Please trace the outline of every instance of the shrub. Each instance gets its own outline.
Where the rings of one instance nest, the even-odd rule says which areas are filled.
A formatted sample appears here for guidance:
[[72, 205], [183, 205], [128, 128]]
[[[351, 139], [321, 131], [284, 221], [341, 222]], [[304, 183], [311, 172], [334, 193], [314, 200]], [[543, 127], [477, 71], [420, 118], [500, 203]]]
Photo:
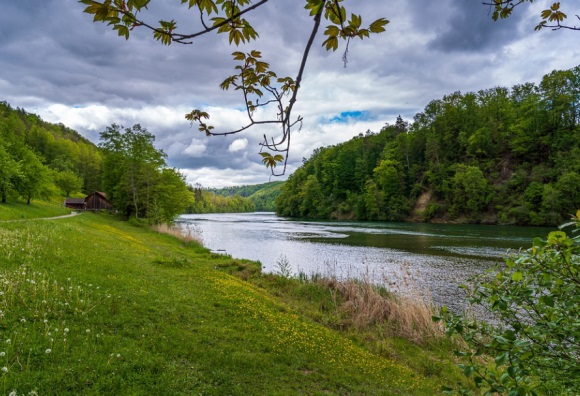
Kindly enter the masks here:
[[[456, 353], [462, 360], [461, 367], [465, 375], [473, 380], [476, 386], [491, 394], [515, 395], [564, 394], [580, 394], [580, 277], [580, 236], [571, 238], [563, 231], [554, 231], [548, 235], [547, 240], [535, 239], [531, 248], [506, 259], [505, 266], [497, 266], [494, 271], [476, 279], [473, 287], [470, 291], [470, 304], [484, 306], [497, 325], [454, 314], [443, 308], [439, 319], [443, 320], [448, 336], [458, 336], [465, 343]], [[577, 232], [580, 225], [580, 209], [571, 222], [561, 227], [575, 225]], [[467, 390], [458, 389], [459, 394], [469, 394]]]

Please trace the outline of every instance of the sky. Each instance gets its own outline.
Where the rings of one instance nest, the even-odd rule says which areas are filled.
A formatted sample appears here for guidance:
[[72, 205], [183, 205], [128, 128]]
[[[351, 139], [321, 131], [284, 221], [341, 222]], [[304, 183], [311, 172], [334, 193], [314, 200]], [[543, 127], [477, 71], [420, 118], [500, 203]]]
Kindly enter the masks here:
[[[498, 86], [508, 87], [527, 82], [539, 83], [544, 75], [552, 71], [572, 68], [580, 62], [580, 48], [576, 44], [580, 33], [572, 31], [533, 31], [541, 13], [551, 2], [542, 0], [518, 8], [511, 18], [494, 22], [482, 0], [346, 0], [342, 3], [349, 11], [361, 15], [364, 24], [382, 16], [390, 21], [384, 33], [350, 43], [346, 68], [342, 60], [344, 44], [335, 52], [328, 52], [322, 47], [323, 35], [317, 37], [307, 63], [304, 78], [293, 113], [304, 118], [301, 128], [293, 131], [286, 175], [275, 179], [261, 162], [259, 143], [265, 134], [276, 137], [279, 132], [276, 128], [260, 126], [236, 135], [207, 137], [185, 119], [184, 115], [194, 109], [207, 111], [217, 132], [235, 130], [248, 123], [240, 92], [222, 91], [218, 85], [234, 72], [233, 51], [259, 50], [278, 76], [296, 76], [312, 23], [302, 0], [272, 0], [246, 16], [260, 35], [258, 42], [236, 48], [229, 45], [227, 36], [211, 34], [199, 37], [190, 45], [162, 45], [144, 28], [134, 29], [129, 40], [119, 37], [106, 24], [92, 22], [92, 16], [83, 13], [84, 5], [74, 0], [0, 0], [0, 100], [38, 115], [46, 121], [65, 124], [98, 145], [100, 132], [113, 123], [127, 127], [139, 124], [157, 137], [154, 145], [166, 153], [168, 165], [179, 169], [190, 183], [212, 188], [262, 183], [287, 178], [316, 148], [340, 143], [367, 131], [379, 132], [386, 124], [393, 124], [399, 114], [408, 122], [431, 101], [456, 91], [471, 92]], [[191, 33], [199, 30], [199, 16], [181, 4], [181, 0], [153, 0], [142, 18], [153, 23], [161, 19], [178, 21], [178, 32]], [[562, 1], [562, 8], [571, 16], [575, 11], [571, 1]]]

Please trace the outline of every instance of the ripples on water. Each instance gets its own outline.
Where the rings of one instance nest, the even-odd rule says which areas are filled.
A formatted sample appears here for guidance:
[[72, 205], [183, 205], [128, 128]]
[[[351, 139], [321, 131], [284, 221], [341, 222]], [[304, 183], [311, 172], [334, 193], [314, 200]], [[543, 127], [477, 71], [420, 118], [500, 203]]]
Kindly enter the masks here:
[[497, 263], [501, 263], [508, 251], [529, 246], [534, 237], [546, 235], [550, 230], [543, 228], [403, 223], [307, 221], [295, 221], [277, 217], [272, 213], [252, 213], [248, 214], [214, 214], [181, 216], [178, 222], [184, 225], [193, 224], [201, 231], [205, 246], [213, 250], [222, 250], [234, 257], [261, 261], [264, 272], [277, 272], [276, 262], [283, 258], [287, 259], [295, 274], [302, 272], [309, 274], [318, 273], [344, 278], [355, 277], [366, 277], [400, 291], [405, 292], [412, 288], [408, 281], [421, 291], [428, 291], [434, 303], [448, 306], [457, 311], [465, 307], [465, 294], [458, 286], [472, 276], [493, 267]]

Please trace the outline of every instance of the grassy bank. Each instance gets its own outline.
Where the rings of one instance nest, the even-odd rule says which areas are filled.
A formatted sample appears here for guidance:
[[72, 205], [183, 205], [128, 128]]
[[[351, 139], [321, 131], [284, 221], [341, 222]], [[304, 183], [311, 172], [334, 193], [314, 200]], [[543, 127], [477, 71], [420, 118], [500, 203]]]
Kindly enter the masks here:
[[71, 213], [71, 209], [63, 207], [62, 202], [47, 202], [34, 200], [31, 205], [27, 205], [26, 202], [16, 200], [5, 203], [0, 203], [0, 221], [28, 219], [49, 217], [65, 215]]
[[[35, 391], [40, 394], [246, 395], [345, 394], [376, 395], [422, 395], [437, 393], [443, 383], [452, 381], [441, 356], [450, 354], [447, 346], [435, 343], [427, 347], [420, 347], [399, 338], [372, 337], [377, 328], [366, 330], [367, 336], [329, 320], [319, 314], [299, 287], [292, 287], [291, 281], [273, 277], [252, 277], [247, 274], [258, 272], [255, 264], [214, 254], [192, 242], [185, 242], [119, 221], [107, 215], [86, 213], [80, 216], [49, 221], [0, 222], [0, 311], [0, 390], [5, 394], [15, 389], [20, 395]], [[228, 269], [256, 280], [252, 283], [228, 274]]]

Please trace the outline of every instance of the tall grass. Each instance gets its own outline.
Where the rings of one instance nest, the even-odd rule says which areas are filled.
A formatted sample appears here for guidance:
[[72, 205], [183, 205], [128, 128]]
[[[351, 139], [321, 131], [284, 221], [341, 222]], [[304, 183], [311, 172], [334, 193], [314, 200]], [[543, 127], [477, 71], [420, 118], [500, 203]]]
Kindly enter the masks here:
[[197, 227], [193, 225], [189, 225], [184, 228], [175, 225], [163, 224], [154, 225], [153, 228], [156, 232], [170, 235], [174, 237], [187, 243], [194, 242], [202, 246], [204, 244], [202, 231]]
[[[402, 337], [416, 344], [424, 344], [426, 340], [444, 337], [444, 328], [438, 323], [433, 322], [432, 317], [436, 312], [428, 293], [421, 293], [414, 284], [412, 278], [405, 276], [403, 280], [407, 285], [405, 293], [390, 290], [385, 286], [377, 284], [367, 273], [361, 279], [339, 279], [335, 276], [312, 276], [308, 281], [315, 282], [329, 289], [345, 325], [361, 330], [381, 326], [385, 329], [384, 337]], [[301, 275], [300, 279], [305, 280], [309, 277]]]

